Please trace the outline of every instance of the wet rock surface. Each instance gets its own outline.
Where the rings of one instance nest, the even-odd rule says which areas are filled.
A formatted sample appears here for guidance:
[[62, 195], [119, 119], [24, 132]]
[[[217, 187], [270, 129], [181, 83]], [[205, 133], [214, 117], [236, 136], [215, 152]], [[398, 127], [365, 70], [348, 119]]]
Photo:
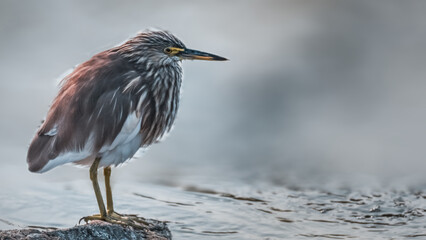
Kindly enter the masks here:
[[171, 233], [166, 224], [166, 223], [154, 220], [146, 220], [150, 224], [140, 229], [134, 228], [117, 224], [112, 224], [100, 221], [92, 221], [88, 224], [82, 225], [78, 225], [74, 227], [66, 229], [44, 228], [40, 228], [36, 227], [32, 228], [8, 230], [4, 231], [0, 231], [0, 240], [7, 240], [23, 239], [32, 240], [60, 240], [64, 239], [75, 240], [115, 239], [132, 240], [167, 240], [172, 239]]

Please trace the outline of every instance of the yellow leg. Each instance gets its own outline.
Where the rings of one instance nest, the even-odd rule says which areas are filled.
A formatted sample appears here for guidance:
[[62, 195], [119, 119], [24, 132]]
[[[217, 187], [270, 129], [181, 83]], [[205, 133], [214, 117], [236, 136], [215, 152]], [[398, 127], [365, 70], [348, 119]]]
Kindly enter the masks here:
[[113, 202], [111, 187], [110, 183], [111, 169], [110, 167], [105, 167], [104, 169], [105, 183], [106, 191], [107, 209], [107, 213], [108, 215], [112, 215], [114, 213]]
[[90, 176], [97, 201], [100, 212], [100, 216], [102, 217], [106, 217], [107, 213], [106, 212], [105, 207], [100, 189], [98, 182], [97, 174], [99, 163], [101, 159], [102, 158], [96, 158], [90, 168]]
[[90, 177], [92, 181], [93, 186], [100, 212], [100, 214], [96, 214], [94, 215], [81, 218], [80, 223], [83, 219], [86, 223], [93, 220], [100, 220], [112, 223], [132, 226], [139, 229], [143, 225], [148, 225], [144, 218], [138, 217], [135, 215], [124, 215], [114, 212], [112, 194], [110, 182], [111, 171], [111, 167], [105, 167], [104, 170], [106, 191], [107, 211], [105, 208], [97, 177], [98, 168], [101, 158], [96, 158], [91, 167], [90, 168]]
[[127, 222], [127, 223], [130, 221], [134, 223], [136, 222], [138, 223], [142, 223], [146, 225], [145, 219], [133, 214], [120, 214], [114, 211], [112, 193], [110, 181], [111, 171], [111, 167], [105, 167], [104, 169], [105, 183], [106, 192], [107, 208], [107, 216], [112, 218], [115, 219], [119, 219], [120, 221]]

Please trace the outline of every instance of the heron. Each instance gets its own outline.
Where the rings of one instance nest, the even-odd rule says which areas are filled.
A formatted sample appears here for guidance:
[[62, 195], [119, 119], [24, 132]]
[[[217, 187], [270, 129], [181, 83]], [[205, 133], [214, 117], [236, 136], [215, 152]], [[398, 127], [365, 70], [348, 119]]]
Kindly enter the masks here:
[[[29, 172], [43, 173], [63, 164], [72, 163], [89, 167], [90, 176], [99, 209], [99, 214], [83, 217], [84, 221], [100, 220], [108, 222], [135, 225], [139, 221], [129, 215], [115, 213], [110, 182], [111, 168], [118, 166], [132, 158], [140, 148], [144, 149], [161, 140], [171, 129], [174, 123], [179, 106], [180, 94], [183, 75], [182, 60], [197, 60], [224, 61], [228, 59], [213, 54], [187, 48], [180, 40], [168, 31], [158, 30], [145, 30], [120, 45], [96, 54], [87, 61], [75, 67], [73, 71], [61, 81], [59, 92], [53, 101], [45, 119], [32, 140], [28, 150], [27, 159]], [[103, 168], [106, 193], [106, 209], [98, 182], [98, 170]]]

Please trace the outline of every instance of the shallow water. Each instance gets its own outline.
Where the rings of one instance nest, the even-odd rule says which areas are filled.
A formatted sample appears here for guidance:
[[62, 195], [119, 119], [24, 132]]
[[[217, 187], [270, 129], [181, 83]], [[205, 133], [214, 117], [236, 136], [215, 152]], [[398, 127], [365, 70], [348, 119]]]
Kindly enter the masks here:
[[[113, 175], [113, 190], [116, 210], [123, 213], [135, 213], [145, 217], [167, 221], [175, 239], [261, 239], [304, 239], [308, 238], [353, 239], [426, 238], [426, 226], [425, 222], [426, 206], [426, 193], [419, 188], [378, 188], [370, 186], [358, 187], [341, 187], [326, 185], [305, 184], [306, 182], [279, 185], [263, 182], [249, 183], [236, 179], [217, 179], [200, 176], [196, 174], [181, 177], [176, 181], [145, 181]], [[76, 225], [80, 217], [97, 212], [97, 207], [88, 177], [74, 180], [65, 180], [61, 177], [54, 177], [47, 180], [36, 175], [24, 175], [32, 186], [20, 186], [11, 181], [0, 195], [0, 229], [8, 229], [32, 226], [61, 228]], [[86, 170], [63, 167], [67, 170], [85, 173]], [[118, 170], [124, 172], [130, 165]]]

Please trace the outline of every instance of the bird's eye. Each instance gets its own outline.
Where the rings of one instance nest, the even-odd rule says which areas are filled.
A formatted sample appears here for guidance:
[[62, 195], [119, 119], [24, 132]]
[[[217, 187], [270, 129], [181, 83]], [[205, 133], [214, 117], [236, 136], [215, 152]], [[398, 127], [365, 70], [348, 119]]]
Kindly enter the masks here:
[[166, 53], [170, 53], [173, 51], [168, 47], [164, 49], [164, 52]]

